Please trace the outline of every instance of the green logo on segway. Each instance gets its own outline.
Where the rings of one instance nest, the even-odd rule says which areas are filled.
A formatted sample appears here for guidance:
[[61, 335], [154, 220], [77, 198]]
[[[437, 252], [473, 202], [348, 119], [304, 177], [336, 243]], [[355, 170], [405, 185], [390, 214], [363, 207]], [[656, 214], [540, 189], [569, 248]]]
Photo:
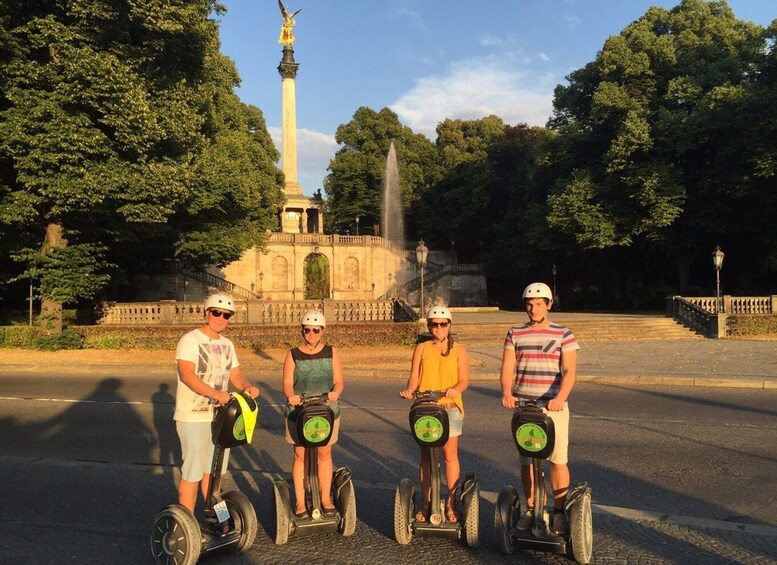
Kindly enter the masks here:
[[441, 422], [438, 418], [431, 416], [421, 416], [414, 424], [414, 435], [420, 440], [426, 442], [434, 442], [442, 436], [443, 431]]
[[245, 426], [242, 413], [236, 419], [232, 430], [233, 436], [236, 440], [243, 441], [246, 439]]
[[305, 422], [303, 428], [303, 434], [306, 440], [310, 442], [316, 443], [324, 441], [328, 438], [331, 432], [331, 426], [329, 422], [326, 418], [319, 416], [315, 416]]
[[516, 440], [518, 444], [526, 450], [532, 452], [538, 452], [545, 448], [548, 442], [548, 438], [546, 433], [541, 426], [534, 423], [524, 423], [516, 431]]

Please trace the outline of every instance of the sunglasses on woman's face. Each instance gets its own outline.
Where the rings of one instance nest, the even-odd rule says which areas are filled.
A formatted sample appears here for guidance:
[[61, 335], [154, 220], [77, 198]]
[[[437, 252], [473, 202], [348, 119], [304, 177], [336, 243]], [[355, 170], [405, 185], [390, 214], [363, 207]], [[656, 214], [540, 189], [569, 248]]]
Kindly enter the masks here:
[[321, 328], [319, 327], [314, 327], [310, 328], [306, 327], [307, 328], [303, 328], [303, 331], [306, 335], [312, 332], [315, 334], [319, 334], [321, 332]]
[[223, 316], [225, 320], [229, 320], [233, 315], [233, 313], [228, 312], [224, 312], [216, 310], [209, 310], [212, 316], [218, 318]]
[[446, 328], [449, 326], [450, 322], [446, 321], [444, 322], [430, 322], [429, 325], [432, 328], [438, 328], [438, 327], [442, 328]]

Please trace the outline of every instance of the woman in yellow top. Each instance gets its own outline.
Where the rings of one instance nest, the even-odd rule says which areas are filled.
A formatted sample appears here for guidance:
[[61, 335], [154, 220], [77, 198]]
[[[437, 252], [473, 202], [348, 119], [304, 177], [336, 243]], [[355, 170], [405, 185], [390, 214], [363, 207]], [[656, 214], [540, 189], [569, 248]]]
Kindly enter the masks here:
[[[459, 485], [460, 467], [458, 456], [458, 439], [462, 432], [464, 412], [462, 393], [468, 386], [468, 356], [464, 347], [454, 342], [450, 336], [452, 317], [450, 310], [443, 306], [434, 306], [428, 310], [426, 318], [432, 340], [418, 344], [413, 353], [411, 370], [406, 389], [400, 392], [400, 396], [411, 399], [416, 390], [426, 391], [430, 390], [445, 391], [445, 398], [440, 399], [440, 404], [446, 407], [450, 425], [449, 439], [442, 448], [445, 465], [445, 473], [449, 496], [446, 505], [446, 519], [452, 523], [458, 520], [455, 497]], [[428, 518], [431, 508], [431, 485], [428, 471], [430, 463], [427, 450], [421, 450], [420, 475], [424, 502], [414, 518], [420, 522], [425, 522]]]

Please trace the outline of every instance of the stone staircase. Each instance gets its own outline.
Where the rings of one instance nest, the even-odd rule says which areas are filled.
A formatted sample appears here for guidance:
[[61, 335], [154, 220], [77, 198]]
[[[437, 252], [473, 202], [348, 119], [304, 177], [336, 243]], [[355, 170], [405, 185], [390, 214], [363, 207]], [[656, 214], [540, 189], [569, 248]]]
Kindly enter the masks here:
[[[597, 314], [556, 312], [551, 315], [551, 321], [569, 327], [579, 341], [678, 339], [696, 339], [704, 337], [663, 314]], [[512, 324], [523, 324], [527, 317], [522, 312], [502, 313], [498, 316], [478, 316], [468, 314], [458, 315], [454, 312], [454, 330], [462, 344], [475, 343], [491, 343], [503, 341], [507, 331]]]

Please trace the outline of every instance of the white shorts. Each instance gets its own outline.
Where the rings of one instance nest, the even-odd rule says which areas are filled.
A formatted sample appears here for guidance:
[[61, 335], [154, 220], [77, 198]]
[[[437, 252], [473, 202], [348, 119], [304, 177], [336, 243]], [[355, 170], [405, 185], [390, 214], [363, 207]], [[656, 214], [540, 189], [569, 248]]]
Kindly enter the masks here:
[[[182, 479], [191, 482], [198, 482], [202, 480], [203, 475], [210, 474], [212, 470], [214, 447], [211, 429], [211, 422], [188, 422], [176, 421], [176, 427], [181, 445], [183, 463], [181, 468]], [[225, 449], [223, 464], [221, 472], [224, 473], [227, 469], [229, 457], [229, 449]]]

